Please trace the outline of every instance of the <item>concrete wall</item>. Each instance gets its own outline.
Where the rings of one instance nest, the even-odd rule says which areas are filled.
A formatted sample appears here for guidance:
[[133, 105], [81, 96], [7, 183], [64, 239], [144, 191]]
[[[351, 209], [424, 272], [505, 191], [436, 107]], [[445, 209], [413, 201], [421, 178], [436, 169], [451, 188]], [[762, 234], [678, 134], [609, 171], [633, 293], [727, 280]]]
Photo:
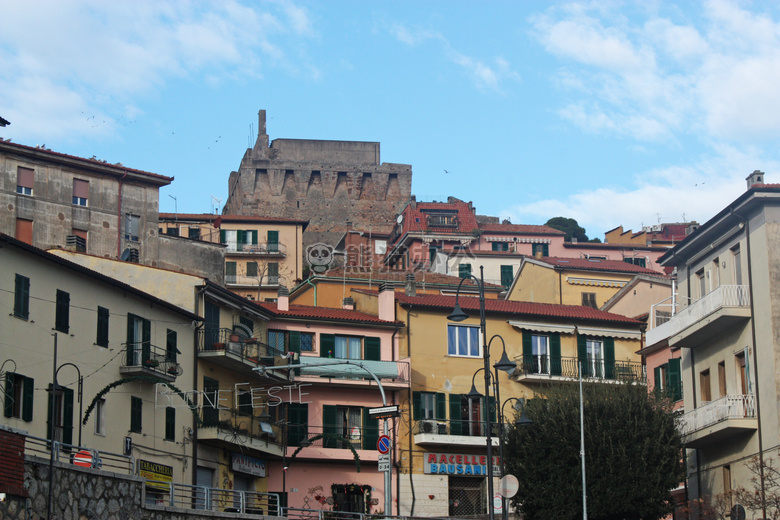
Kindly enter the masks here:
[[216, 284], [224, 285], [224, 272], [225, 248], [220, 245], [199, 241], [165, 235], [159, 235], [159, 247], [155, 265], [160, 268], [207, 278]]

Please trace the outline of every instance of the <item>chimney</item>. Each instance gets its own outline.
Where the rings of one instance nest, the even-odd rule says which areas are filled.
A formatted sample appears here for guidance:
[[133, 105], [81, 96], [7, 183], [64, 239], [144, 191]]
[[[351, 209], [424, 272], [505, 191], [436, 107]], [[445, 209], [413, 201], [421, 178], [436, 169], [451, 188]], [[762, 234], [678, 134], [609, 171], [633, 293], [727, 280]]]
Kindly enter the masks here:
[[408, 296], [416, 296], [416, 288], [415, 277], [414, 273], [407, 273], [406, 277], [405, 294]]
[[760, 170], [756, 170], [746, 178], [747, 184], [747, 190], [751, 189], [754, 185], [764, 185], [764, 172], [758, 171]]
[[343, 309], [348, 310], [354, 310], [354, 299], [351, 297], [345, 297], [343, 300]]
[[378, 319], [386, 321], [395, 321], [395, 294], [393, 282], [384, 282], [379, 285], [378, 308]]
[[280, 286], [278, 292], [277, 307], [279, 311], [285, 311], [283, 312], [289, 311], [289, 291], [285, 286]]

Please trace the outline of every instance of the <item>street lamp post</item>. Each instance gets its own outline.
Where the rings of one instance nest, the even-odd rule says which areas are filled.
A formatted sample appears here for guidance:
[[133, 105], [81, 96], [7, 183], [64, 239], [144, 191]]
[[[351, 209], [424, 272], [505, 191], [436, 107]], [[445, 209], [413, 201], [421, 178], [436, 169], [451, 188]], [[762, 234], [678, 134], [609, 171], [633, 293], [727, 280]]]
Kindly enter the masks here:
[[[489, 407], [490, 381], [491, 377], [489, 348], [494, 338], [499, 338], [503, 345], [503, 354], [500, 361], [496, 363], [495, 390], [496, 403], [500, 403], [498, 391], [498, 385], [497, 370], [504, 370], [511, 374], [517, 367], [515, 363], [508, 359], [504, 341], [499, 335], [494, 335], [489, 342], [485, 342], [487, 337], [486, 330], [484, 280], [484, 267], [480, 265], [480, 279], [471, 274], [461, 279], [456, 292], [455, 305], [452, 313], [448, 316], [448, 320], [460, 322], [468, 318], [467, 314], [463, 311], [458, 302], [460, 290], [466, 279], [473, 279], [478, 288], [480, 325], [481, 337], [483, 344], [483, 363], [484, 379], [485, 393], [483, 397], [483, 408], [486, 418], [486, 451], [488, 461], [487, 468], [488, 506], [488, 514], [489, 520], [495, 520], [493, 497], [494, 493], [493, 472], [492, 441], [492, 424], [490, 420]], [[472, 376], [472, 393], [478, 394], [474, 385], [474, 379]]]
[[[505, 420], [504, 407], [509, 402], [514, 401], [520, 404], [521, 415], [515, 421], [515, 425], [519, 427], [526, 426], [532, 424], [532, 420], [528, 418], [525, 412], [525, 399], [513, 397], [510, 397], [500, 404], [499, 423], [501, 470], [502, 479], [506, 474], [504, 456], [504, 445], [505, 441], [504, 430], [504, 424]], [[507, 520], [508, 518], [507, 497], [502, 494], [502, 519]], [[517, 405], [514, 410], [518, 410]]]

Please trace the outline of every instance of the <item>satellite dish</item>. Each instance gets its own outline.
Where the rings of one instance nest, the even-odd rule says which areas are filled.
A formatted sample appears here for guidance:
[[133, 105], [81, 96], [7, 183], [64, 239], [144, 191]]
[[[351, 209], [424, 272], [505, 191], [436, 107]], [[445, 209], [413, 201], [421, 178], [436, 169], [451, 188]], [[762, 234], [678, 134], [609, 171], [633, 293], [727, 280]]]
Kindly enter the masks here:
[[121, 258], [122, 261], [128, 261], [128, 260], [130, 256], [130, 248], [126, 248], [122, 253], [120, 258]]
[[397, 221], [398, 224], [401, 224], [403, 221], [403, 214], [399, 214], [396, 221]]

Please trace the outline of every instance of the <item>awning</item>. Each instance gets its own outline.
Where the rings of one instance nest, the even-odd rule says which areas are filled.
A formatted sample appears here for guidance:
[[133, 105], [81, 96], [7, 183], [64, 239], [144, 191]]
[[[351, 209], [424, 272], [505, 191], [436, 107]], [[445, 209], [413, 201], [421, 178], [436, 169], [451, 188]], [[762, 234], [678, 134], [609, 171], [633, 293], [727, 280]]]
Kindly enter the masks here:
[[367, 379], [373, 379], [371, 375], [366, 370], [355, 364], [345, 364], [344, 362], [358, 363], [375, 374], [380, 379], [399, 379], [398, 363], [394, 361], [378, 361], [354, 359], [354, 360], [315, 357], [309, 356], [301, 356], [299, 359], [301, 365], [313, 365], [308, 367], [301, 367], [301, 375], [340, 378]]
[[621, 288], [626, 285], [627, 281], [612, 280], [596, 279], [590, 279], [571, 277], [567, 277], [566, 281], [570, 284], [577, 285], [609, 287]]
[[513, 321], [509, 320], [508, 323], [512, 326], [521, 329], [536, 332], [555, 333], [570, 334], [574, 334], [576, 330], [575, 325], [556, 325], [544, 323], [537, 323]]
[[597, 336], [618, 338], [629, 339], [641, 339], [641, 332], [615, 329], [610, 329], [578, 326], [577, 329], [578, 334], [589, 336]]

